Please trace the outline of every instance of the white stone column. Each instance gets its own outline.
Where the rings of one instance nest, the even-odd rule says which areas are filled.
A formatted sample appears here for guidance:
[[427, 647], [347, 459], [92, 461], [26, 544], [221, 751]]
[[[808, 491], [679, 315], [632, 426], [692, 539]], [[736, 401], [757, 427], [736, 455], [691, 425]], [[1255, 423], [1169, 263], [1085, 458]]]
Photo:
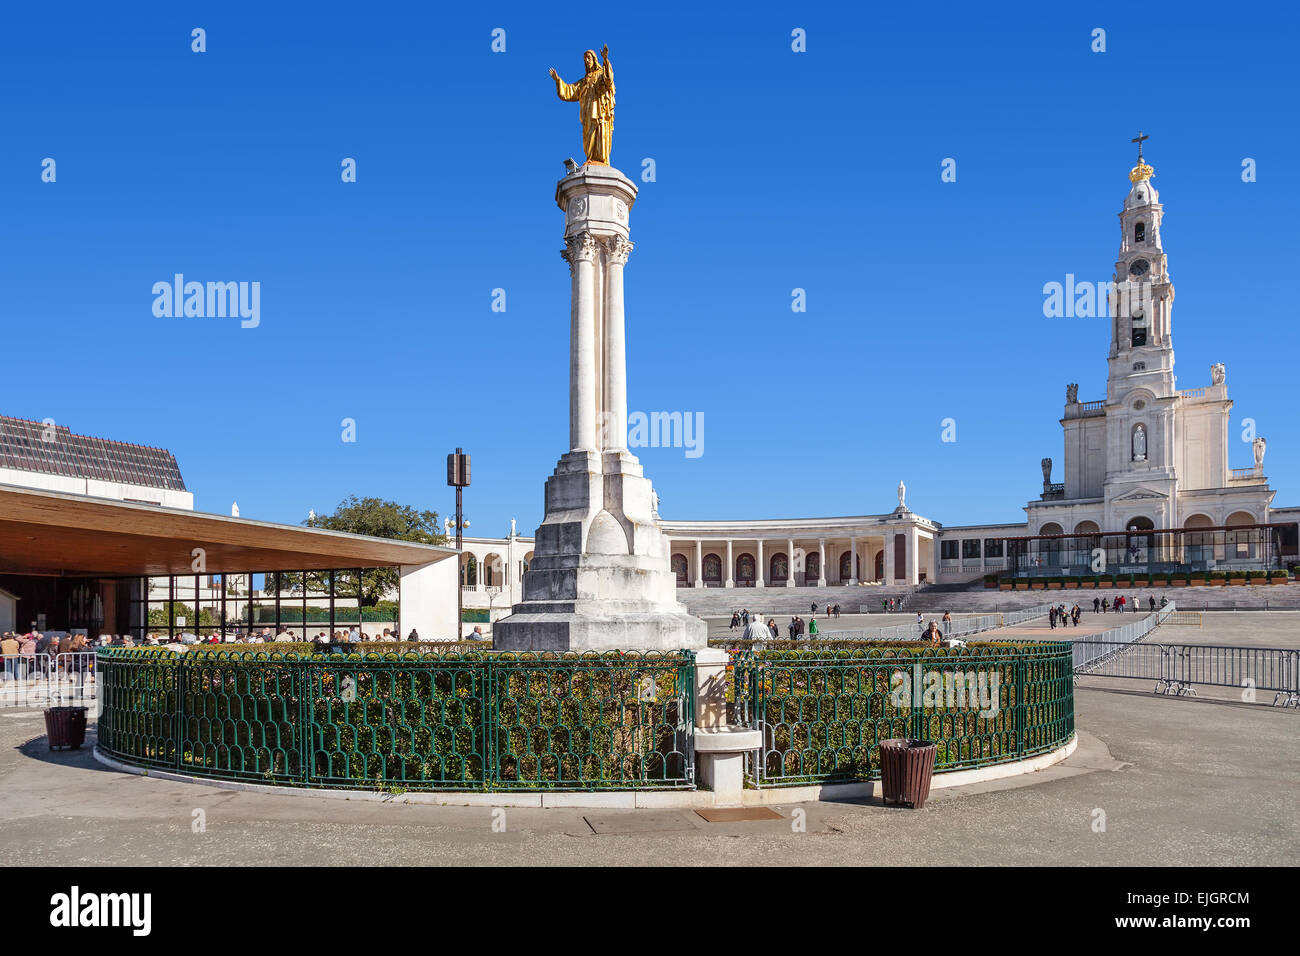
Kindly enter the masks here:
[[757, 539], [757, 552], [756, 579], [755, 586], [760, 588], [765, 586], [764, 563], [764, 556], [763, 543], [762, 539]]
[[695, 540], [695, 585], [698, 589], [704, 587], [704, 542], [697, 538]]
[[606, 430], [604, 451], [626, 450], [627, 423], [627, 396], [623, 272], [626, 261], [634, 244], [620, 236], [615, 236], [605, 241], [607, 300], [607, 313], [605, 319], [605, 375], [604, 392], [605, 426]]
[[895, 535], [895, 531], [890, 531], [885, 534], [884, 555], [884, 571], [885, 579], [884, 583], [893, 586], [896, 582], [894, 563]]
[[859, 581], [857, 545], [857, 538], [855, 534], [850, 537], [850, 575], [848, 583], [851, 585], [857, 585]]
[[793, 539], [787, 539], [787, 574], [786, 587], [796, 587], [795, 574], [795, 568], [793, 552], [794, 552], [794, 543]]
[[590, 233], [584, 232], [568, 239], [564, 256], [570, 263], [573, 284], [570, 371], [571, 378], [570, 413], [571, 450], [596, 452], [597, 448], [596, 435], [597, 413], [596, 395], [595, 316], [595, 267], [596, 241]]
[[825, 538], [819, 539], [819, 566], [818, 587], [826, 587], [826, 569], [825, 546]]
[[734, 579], [733, 575], [734, 571], [733, 562], [733, 543], [731, 539], [726, 540], [726, 558], [727, 564], [724, 577], [724, 583], [725, 587], [730, 588], [734, 587]]
[[906, 578], [909, 585], [918, 585], [919, 550], [917, 529], [913, 526], [907, 529], [906, 536]]

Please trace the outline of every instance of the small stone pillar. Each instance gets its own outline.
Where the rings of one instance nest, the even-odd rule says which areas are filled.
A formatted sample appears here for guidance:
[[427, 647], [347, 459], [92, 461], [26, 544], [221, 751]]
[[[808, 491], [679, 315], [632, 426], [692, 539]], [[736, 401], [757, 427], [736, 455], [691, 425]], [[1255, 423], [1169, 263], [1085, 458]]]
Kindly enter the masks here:
[[744, 753], [759, 749], [761, 745], [760, 730], [728, 726], [726, 718], [726, 669], [728, 653], [719, 649], [707, 648], [696, 651], [696, 714], [695, 745], [697, 780], [703, 788], [713, 791], [716, 806], [738, 805], [743, 801], [744, 783]]

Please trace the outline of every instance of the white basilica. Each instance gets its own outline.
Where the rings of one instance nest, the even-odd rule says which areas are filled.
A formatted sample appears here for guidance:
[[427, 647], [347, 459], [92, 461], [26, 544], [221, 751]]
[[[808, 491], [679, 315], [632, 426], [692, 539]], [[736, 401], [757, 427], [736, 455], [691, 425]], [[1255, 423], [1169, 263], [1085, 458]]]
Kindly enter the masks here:
[[[1077, 385], [1068, 385], [1061, 423], [1064, 439], [1062, 482], [1052, 482], [1052, 457], [1043, 458], [1043, 492], [1025, 506], [1026, 520], [998, 525], [947, 526], [908, 510], [900, 482], [897, 507], [883, 514], [805, 519], [661, 521], [679, 588], [818, 587], [967, 581], [987, 573], [1054, 574], [1087, 573], [1096, 547], [1107, 549], [1116, 563], [1168, 569], [1274, 565], [1296, 561], [1298, 508], [1272, 508], [1274, 494], [1263, 472], [1265, 441], [1257, 437], [1249, 448], [1254, 463], [1234, 468], [1230, 461], [1230, 409], [1224, 365], [1212, 366], [1209, 385], [1178, 390], [1174, 372], [1172, 305], [1175, 295], [1161, 236], [1163, 209], [1139, 144], [1138, 164], [1128, 173], [1131, 185], [1119, 214], [1121, 235], [1109, 305], [1111, 321], [1105, 398], [1080, 402]], [[467, 606], [505, 608], [518, 596], [520, 576], [531, 554], [532, 539], [512, 534], [509, 539], [467, 539], [464, 550], [475, 558], [475, 573], [461, 575]]]

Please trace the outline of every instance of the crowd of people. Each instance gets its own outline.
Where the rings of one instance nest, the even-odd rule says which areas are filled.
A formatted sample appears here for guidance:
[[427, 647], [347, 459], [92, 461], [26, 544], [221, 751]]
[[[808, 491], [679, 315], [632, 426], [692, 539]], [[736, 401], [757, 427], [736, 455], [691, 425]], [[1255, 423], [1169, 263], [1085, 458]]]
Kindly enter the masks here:
[[90, 665], [87, 656], [74, 656], [59, 663], [59, 655], [80, 655], [93, 650], [85, 636], [79, 633], [41, 633], [33, 625], [30, 630], [21, 634], [7, 631], [0, 638], [0, 654], [5, 664], [0, 673], [0, 680], [19, 680], [48, 675], [61, 666], [66, 673], [84, 674]]
[[[1127, 609], [1137, 613], [1141, 608], [1141, 602], [1136, 594], [1130, 599], [1122, 594], [1116, 596], [1113, 602], [1107, 597], [1094, 597], [1093, 603], [1094, 613], [1123, 612]], [[1164, 608], [1168, 603], [1168, 599], [1162, 596], [1158, 604], [1154, 595], [1148, 595], [1148, 611], [1155, 611], [1157, 607]]]
[[[729, 626], [730, 630], [741, 629], [745, 632], [744, 639], [765, 639], [764, 637], [748, 638], [751, 623], [756, 623], [769, 630], [766, 640], [778, 635], [778, 625], [773, 617], [769, 617], [764, 624], [760, 615], [751, 612], [747, 609], [733, 611]], [[799, 615], [792, 616], [786, 627], [791, 639], [797, 639], [807, 634], [810, 638], [818, 634], [818, 627], [815, 616], [818, 606], [814, 603], [810, 607], [811, 617], [807, 622]], [[826, 604], [824, 617], [831, 618], [839, 618], [841, 611], [840, 604]]]
[[[272, 627], [246, 631], [212, 631], [206, 635], [184, 632], [171, 636], [153, 631], [138, 639], [128, 634], [102, 634], [92, 642], [84, 634], [63, 632], [41, 633], [34, 624], [29, 631], [21, 633], [6, 631], [0, 637], [0, 653], [5, 665], [0, 676], [11, 678], [36, 673], [37, 658], [53, 659], [58, 655], [92, 652], [96, 647], [143, 647], [166, 646], [178, 648], [192, 645], [234, 643], [252, 644], [302, 642], [303, 638], [284, 625], [276, 632]], [[357, 627], [329, 632], [322, 630], [309, 640], [316, 645], [362, 641], [396, 642], [401, 640], [399, 631], [387, 627], [373, 636]], [[421, 640], [413, 628], [406, 640], [412, 642]]]
[[1078, 603], [1067, 609], [1064, 603], [1058, 605], [1054, 605], [1049, 608], [1049, 620], [1050, 628], [1054, 630], [1059, 622], [1063, 628], [1071, 623], [1077, 628], [1082, 615], [1082, 609]]

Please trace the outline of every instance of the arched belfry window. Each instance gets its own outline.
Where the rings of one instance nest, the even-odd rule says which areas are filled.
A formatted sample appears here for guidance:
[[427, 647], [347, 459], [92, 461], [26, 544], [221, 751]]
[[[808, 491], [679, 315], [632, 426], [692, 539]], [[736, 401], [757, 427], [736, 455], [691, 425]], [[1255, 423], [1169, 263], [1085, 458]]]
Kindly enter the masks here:
[[1141, 243], [1145, 241], [1145, 237], [1146, 231], [1144, 222], [1139, 221], [1135, 224], [1134, 231], [1134, 243]]
[[1139, 347], [1147, 344], [1147, 320], [1145, 314], [1140, 309], [1134, 311], [1132, 318], [1132, 331], [1131, 338], [1133, 347]]

